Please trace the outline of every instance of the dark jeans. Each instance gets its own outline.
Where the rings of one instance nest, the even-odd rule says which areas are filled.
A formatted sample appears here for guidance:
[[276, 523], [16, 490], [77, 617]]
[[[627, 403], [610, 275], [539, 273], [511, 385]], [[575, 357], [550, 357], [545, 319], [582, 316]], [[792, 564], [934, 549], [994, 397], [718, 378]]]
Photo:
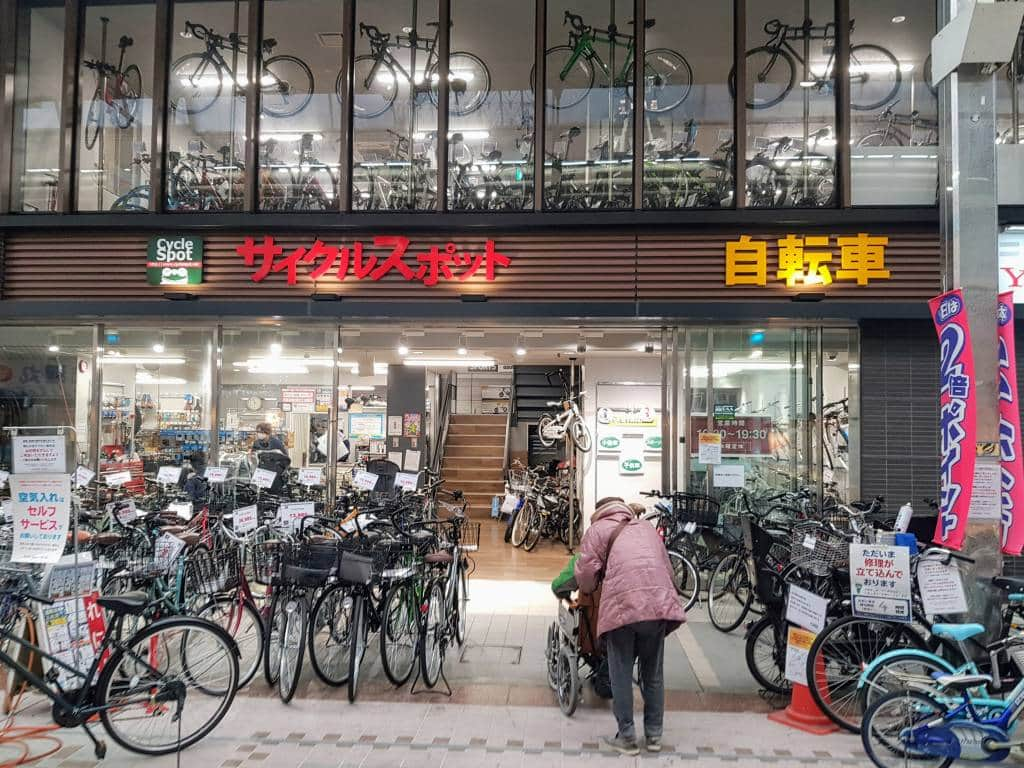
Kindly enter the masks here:
[[633, 672], [635, 661], [639, 658], [640, 687], [644, 704], [644, 724], [645, 736], [649, 739], [660, 739], [662, 735], [664, 711], [664, 691], [663, 668], [664, 645], [666, 625], [664, 621], [646, 621], [632, 624], [613, 630], [605, 635], [610, 679], [613, 697], [613, 711], [617, 720], [619, 737], [634, 741], [636, 737], [633, 714]]

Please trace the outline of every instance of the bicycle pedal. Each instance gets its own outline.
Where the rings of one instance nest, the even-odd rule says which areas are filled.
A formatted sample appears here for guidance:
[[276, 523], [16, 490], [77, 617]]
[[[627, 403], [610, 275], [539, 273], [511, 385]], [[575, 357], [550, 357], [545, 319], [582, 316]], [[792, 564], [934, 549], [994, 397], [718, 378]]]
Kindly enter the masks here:
[[107, 750], [106, 742], [102, 741], [98, 741], [95, 745], [94, 750], [95, 757], [100, 760], [105, 758]]

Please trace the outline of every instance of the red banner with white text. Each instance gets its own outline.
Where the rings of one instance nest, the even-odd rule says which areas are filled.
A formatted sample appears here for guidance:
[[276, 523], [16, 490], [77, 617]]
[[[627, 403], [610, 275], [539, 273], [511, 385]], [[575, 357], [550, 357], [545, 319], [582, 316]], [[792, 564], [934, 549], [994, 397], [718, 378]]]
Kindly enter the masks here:
[[999, 375], [998, 379], [1000, 460], [1001, 468], [1001, 489], [1002, 553], [1017, 556], [1024, 550], [1024, 458], [1021, 451], [1021, 428], [1016, 370], [1013, 291], [999, 294], [997, 307], [998, 357]]

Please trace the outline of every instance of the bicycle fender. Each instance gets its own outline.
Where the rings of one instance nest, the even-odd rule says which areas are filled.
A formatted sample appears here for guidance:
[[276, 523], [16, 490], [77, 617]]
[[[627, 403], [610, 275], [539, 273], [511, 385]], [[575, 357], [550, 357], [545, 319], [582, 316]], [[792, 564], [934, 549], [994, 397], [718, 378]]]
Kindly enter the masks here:
[[886, 652], [872, 661], [862, 672], [857, 681], [857, 688], [860, 690], [877, 669], [896, 656], [926, 659], [930, 662], [942, 667], [950, 674], [956, 674], [956, 668], [946, 660], [930, 652], [921, 649], [903, 648]]
[[235, 640], [225, 629], [213, 622], [193, 616], [175, 615], [170, 615], [154, 622], [143, 628], [140, 632], [145, 631], [152, 627], [159, 627], [166, 623], [176, 623], [180, 624], [184, 619], [201, 625], [205, 628], [210, 629], [220, 636], [229, 643], [234, 652], [236, 658], [240, 659], [240, 651]]

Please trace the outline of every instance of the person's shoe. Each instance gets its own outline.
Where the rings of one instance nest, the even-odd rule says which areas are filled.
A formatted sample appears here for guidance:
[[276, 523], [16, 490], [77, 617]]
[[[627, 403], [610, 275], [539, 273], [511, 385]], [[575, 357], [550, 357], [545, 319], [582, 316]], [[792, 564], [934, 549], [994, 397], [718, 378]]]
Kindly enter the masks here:
[[633, 756], [638, 755], [640, 751], [637, 742], [635, 740], [626, 740], [617, 734], [615, 737], [604, 737], [603, 741], [606, 745], [622, 754]]
[[661, 751], [662, 747], [660, 737], [649, 737], [645, 739], [645, 747], [648, 752], [656, 753]]

